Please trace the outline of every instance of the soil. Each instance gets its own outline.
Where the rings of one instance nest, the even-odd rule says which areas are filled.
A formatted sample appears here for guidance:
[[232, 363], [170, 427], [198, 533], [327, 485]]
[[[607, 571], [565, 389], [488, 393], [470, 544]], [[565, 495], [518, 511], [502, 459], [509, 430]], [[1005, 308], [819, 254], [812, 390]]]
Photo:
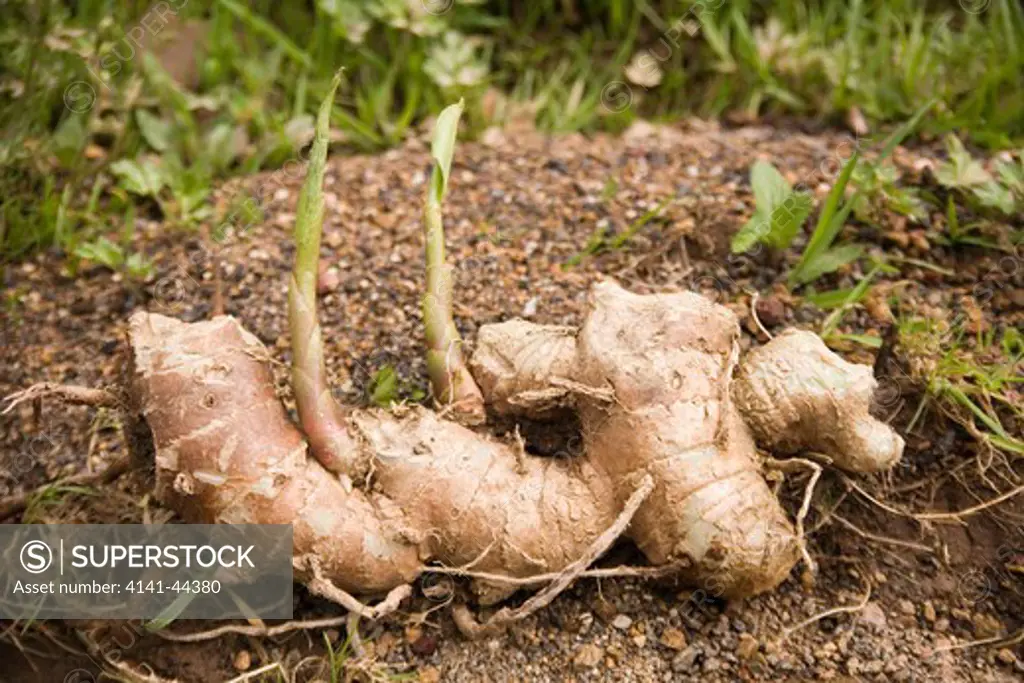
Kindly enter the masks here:
[[[815, 492], [807, 536], [819, 573], [797, 572], [775, 592], [731, 604], [671, 583], [623, 579], [583, 580], [510, 632], [473, 643], [458, 635], [447, 608], [463, 589], [445, 577], [427, 576], [403, 611], [380, 624], [363, 626], [364, 656], [348, 658], [350, 675], [379, 680], [407, 672], [422, 681], [692, 680], [1005, 681], [1024, 679], [1023, 503], [1017, 497], [959, 520], [921, 521], [891, 510], [963, 511], [1019, 485], [1020, 466], [987, 449], [962, 428], [931, 409], [915, 420], [921, 389], [906, 377], [900, 351], [839, 341], [832, 345], [853, 360], [874, 364], [887, 383], [880, 411], [909, 441], [902, 464], [890, 474], [854, 480], [889, 510], [869, 501], [836, 472], [826, 472]], [[826, 314], [787, 290], [784, 279], [805, 238], [785, 254], [730, 257], [727, 242], [754, 209], [747, 169], [762, 157], [822, 198], [850, 149], [848, 135], [762, 127], [730, 129], [694, 120], [669, 129], [638, 125], [621, 138], [487, 132], [480, 142], [459, 145], [445, 208], [449, 258], [458, 267], [456, 318], [464, 339], [471, 341], [479, 324], [519, 316], [546, 323], [578, 324], [589, 283], [610, 275], [638, 293], [694, 288], [735, 309], [743, 322], [745, 347], [766, 340], [750, 310], [771, 333], [792, 325], [818, 330]], [[214, 250], [197, 235], [169, 229], [156, 219], [140, 221], [134, 247], [154, 260], [156, 274], [143, 284], [94, 266], [68, 276], [62, 255], [48, 252], [6, 270], [0, 395], [43, 380], [89, 386], [115, 386], [127, 317], [139, 307], [194, 321], [210, 316], [219, 262], [226, 309], [272, 349], [281, 396], [290, 402], [287, 381], [286, 275], [294, 252], [289, 240], [302, 168], [291, 167], [224, 185], [213, 196], [221, 216], [256, 191], [265, 199], [261, 219], [236, 224]], [[423, 275], [419, 208], [430, 161], [426, 144], [419, 139], [378, 157], [334, 157], [328, 173], [321, 311], [330, 375], [343, 401], [366, 404], [375, 372], [391, 365], [403, 400], [421, 400], [427, 389], [419, 300]], [[890, 313], [963, 321], [972, 334], [1023, 326], [1024, 269], [1018, 252], [939, 244], [945, 213], [938, 211], [920, 226], [889, 214], [875, 228], [852, 223], [844, 237], [875, 245], [899, 270], [877, 279], [876, 296], [844, 317], [838, 332], [889, 337]], [[28, 405], [0, 418], [0, 498], [84, 470], [101, 470], [125, 451], [116, 413], [49, 405], [36, 416]], [[334, 680], [307, 656], [323, 654], [325, 638], [341, 649], [345, 627], [270, 639], [231, 635], [197, 644], [171, 643], [150, 634], [123, 647], [122, 660], [134, 669], [181, 681], [221, 681], [278, 661], [299, 680]], [[93, 643], [109, 642], [119, 624], [49, 622], [27, 626], [0, 622], [4, 645], [0, 681], [95, 681], [100, 667], [84, 655], [76, 630]], [[147, 473], [133, 472], [93, 495], [66, 493], [35, 503], [18, 522], [166, 522], [174, 517], [148, 499]], [[934, 150], [924, 147], [894, 153], [904, 183], [931, 188]], [[550, 430], [534, 425], [524, 431], [535, 454], [559, 453], [572, 426]], [[807, 477], [770, 471], [789, 510], [798, 509]], [[296, 619], [341, 615], [341, 609], [298, 592]], [[820, 291], [853, 285], [867, 270], [853, 265], [816, 283]], [[629, 237], [621, 248], [584, 250], [599, 230]], [[620, 546], [602, 564], [639, 563], [635, 548]], [[175, 633], [210, 628], [209, 622], [177, 622]], [[674, 196], [657, 217], [643, 224], [637, 219]]]

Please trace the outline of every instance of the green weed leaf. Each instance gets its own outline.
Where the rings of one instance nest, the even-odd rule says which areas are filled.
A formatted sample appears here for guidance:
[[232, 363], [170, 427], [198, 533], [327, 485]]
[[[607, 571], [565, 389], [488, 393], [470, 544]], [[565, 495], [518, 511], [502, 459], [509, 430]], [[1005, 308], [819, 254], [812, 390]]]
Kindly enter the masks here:
[[757, 207], [769, 214], [792, 193], [791, 187], [782, 175], [772, 164], [759, 160], [753, 164], [750, 173], [750, 179]]
[[110, 169], [118, 179], [125, 190], [137, 195], [156, 198], [165, 183], [163, 172], [159, 165], [152, 159], [147, 158], [140, 162], [123, 158], [111, 164]]
[[972, 189], [973, 193], [981, 204], [986, 207], [997, 209], [1007, 215], [1015, 214], [1016, 202], [1011, 190], [996, 182], [989, 182]]
[[171, 148], [173, 126], [170, 123], [161, 119], [145, 110], [141, 109], [135, 112], [136, 122], [145, 141], [153, 150], [163, 153]]
[[973, 159], [960, 140], [954, 135], [949, 135], [946, 141], [949, 161], [936, 168], [935, 174], [938, 181], [944, 186], [952, 188], [967, 188], [985, 184], [991, 182], [992, 178], [979, 161]]
[[805, 284], [815, 280], [823, 275], [833, 272], [844, 266], [857, 260], [863, 255], [863, 246], [855, 244], [847, 244], [830, 249], [819, 254], [805, 264], [796, 279], [797, 284]]
[[810, 194], [803, 192], [794, 192], [789, 184], [777, 169], [769, 163], [758, 161], [751, 167], [751, 183], [756, 202], [754, 215], [733, 238], [731, 246], [732, 253], [744, 253], [758, 243], [763, 243], [775, 249], [784, 249], [790, 245], [812, 210], [813, 200]]
[[120, 246], [102, 236], [93, 241], [79, 245], [74, 252], [77, 257], [93, 261], [113, 270], [119, 269], [124, 260], [124, 253]]

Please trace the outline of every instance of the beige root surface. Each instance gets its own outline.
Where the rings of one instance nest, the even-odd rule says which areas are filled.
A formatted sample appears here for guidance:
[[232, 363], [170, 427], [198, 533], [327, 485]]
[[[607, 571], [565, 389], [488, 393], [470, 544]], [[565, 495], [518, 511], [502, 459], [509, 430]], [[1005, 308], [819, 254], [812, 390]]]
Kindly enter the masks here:
[[[556, 408], [577, 410], [583, 429], [585, 454], [570, 459], [531, 457], [515, 444], [500, 443], [423, 409], [353, 411], [348, 422], [365, 478], [332, 475], [310, 456], [308, 446], [276, 397], [263, 346], [229, 316], [191, 325], [155, 314], [137, 313], [130, 322], [133, 359], [130, 394], [154, 436], [158, 499], [193, 522], [294, 523], [294, 550], [299, 567], [314, 567], [341, 588], [356, 593], [379, 593], [412, 580], [430, 561], [518, 578], [559, 571], [577, 561], [615, 520], [641, 481], [652, 476], [654, 484], [626, 532], [654, 564], [679, 563], [686, 579], [720, 595], [741, 596], [770, 589], [784, 579], [797, 559], [798, 545], [791, 523], [761, 477], [753, 440], [733, 400], [738, 328], [733, 313], [692, 293], [638, 296], [608, 282], [594, 287], [585, 324], [577, 331], [516, 321], [483, 328], [471, 368], [493, 410], [510, 414], [551, 415]], [[479, 584], [481, 601], [490, 602], [505, 596], [508, 588]], [[758, 373], [745, 374], [752, 396], [759, 390]], [[809, 402], [794, 400], [791, 410], [809, 410]]]
[[[619, 501], [631, 494], [637, 478], [648, 472], [655, 477], [655, 490], [639, 509], [628, 533], [653, 564], [690, 560], [685, 578], [724, 595], [747, 595], [772, 588], [784, 579], [797, 559], [796, 535], [784, 512], [761, 477], [753, 441], [730, 399], [731, 372], [737, 357], [738, 324], [732, 312], [693, 293], [635, 295], [608, 281], [592, 288], [588, 318], [574, 339], [561, 328], [514, 321], [483, 327], [470, 365], [486, 397], [499, 411], [541, 418], [553, 402], [579, 410], [586, 456], [610, 473]], [[534, 400], [552, 385], [563, 388], [561, 395]]]
[[735, 384], [735, 398], [757, 438], [767, 449], [790, 453], [803, 449], [818, 451], [828, 456], [837, 467], [853, 472], [880, 472], [892, 467], [902, 456], [905, 441], [887, 425], [873, 418], [869, 411], [877, 383], [869, 366], [848, 363], [831, 351], [816, 334], [798, 330], [788, 330], [767, 344], [751, 351], [740, 367]]
[[309, 455], [307, 445], [275, 395], [263, 345], [229, 316], [191, 325], [156, 314], [138, 313], [131, 319], [131, 342], [134, 353], [133, 394], [154, 438], [158, 498], [189, 521], [212, 523], [293, 523], [295, 557], [317, 563], [323, 575], [345, 590], [360, 593], [382, 592], [416, 577], [425, 562], [436, 560], [456, 566], [473, 562], [475, 570], [524, 576], [558, 570], [576, 559], [619, 514], [608, 477], [587, 460], [550, 460], [517, 455], [512, 449], [419, 408], [400, 418], [382, 411], [356, 412], [352, 425], [371, 469], [369, 484], [331, 475]]

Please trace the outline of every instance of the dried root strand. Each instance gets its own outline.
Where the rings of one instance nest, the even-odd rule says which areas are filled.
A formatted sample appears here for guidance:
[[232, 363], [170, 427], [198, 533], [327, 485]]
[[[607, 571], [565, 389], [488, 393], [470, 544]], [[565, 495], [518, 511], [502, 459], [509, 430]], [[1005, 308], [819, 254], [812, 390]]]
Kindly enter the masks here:
[[313, 578], [307, 581], [306, 585], [310, 592], [333, 602], [345, 608], [349, 613], [373, 621], [386, 616], [396, 611], [402, 602], [412, 595], [412, 586], [408, 584], [402, 584], [390, 590], [384, 599], [375, 606], [368, 606], [347, 592], [333, 584], [329, 579], [325, 577], [320, 569], [314, 565], [312, 568]]
[[349, 618], [347, 614], [343, 616], [319, 619], [289, 621], [275, 626], [258, 625], [227, 624], [209, 630], [187, 633], [178, 633], [164, 629], [153, 632], [162, 639], [175, 642], [190, 643], [202, 642], [233, 634], [254, 637], [274, 637], [301, 630], [324, 630], [346, 625]]
[[476, 639], [522, 620], [551, 603], [554, 599], [570, 585], [594, 562], [609, 549], [625, 530], [641, 505], [654, 489], [654, 479], [647, 473], [630, 497], [621, 513], [612, 525], [596, 539], [584, 555], [563, 569], [553, 581], [543, 590], [534, 595], [519, 607], [514, 609], [503, 608], [480, 625], [464, 605], [455, 606], [453, 614], [456, 624], [464, 635], [471, 639]]
[[64, 385], [48, 382], [41, 382], [7, 396], [2, 400], [8, 404], [0, 414], [5, 415], [11, 412], [20, 404], [54, 398], [62, 402], [73, 405], [81, 405], [93, 407], [115, 408], [121, 405], [121, 401], [115, 393], [104, 389], [99, 389], [70, 385]]
[[[471, 578], [495, 584], [513, 586], [521, 588], [535, 586], [551, 582], [559, 578], [563, 572], [551, 572], [529, 576], [517, 577], [487, 572], [481, 572], [457, 567], [425, 566], [422, 572]], [[658, 566], [623, 566], [587, 569], [579, 574], [577, 578], [623, 578], [658, 579], [676, 575], [688, 567], [687, 563], [680, 562]]]

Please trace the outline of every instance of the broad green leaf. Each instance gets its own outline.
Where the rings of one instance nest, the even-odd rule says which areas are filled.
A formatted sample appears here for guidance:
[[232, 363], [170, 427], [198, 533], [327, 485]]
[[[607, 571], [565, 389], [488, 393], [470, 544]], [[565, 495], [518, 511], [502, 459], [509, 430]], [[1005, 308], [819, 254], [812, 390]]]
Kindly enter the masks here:
[[446, 191], [458, 128], [458, 124], [464, 107], [464, 101], [460, 99], [458, 103], [446, 107], [438, 117], [435, 127], [431, 150], [434, 166], [432, 173], [428, 199], [437, 204], [441, 203]]
[[846, 244], [826, 251], [807, 262], [796, 278], [798, 284], [805, 284], [815, 280], [825, 274], [833, 272], [846, 265], [855, 261], [863, 255], [863, 246], [855, 244]]
[[1002, 183], [1009, 189], [1019, 195], [1024, 196], [1024, 161], [1017, 163], [1000, 160], [996, 162], [995, 167]]
[[757, 209], [769, 214], [791, 194], [792, 190], [789, 184], [781, 174], [772, 164], [759, 160], [753, 164], [750, 173], [750, 179], [755, 199]]
[[732, 253], [737, 254], [744, 253], [763, 240], [770, 230], [770, 218], [755, 210], [754, 214], [747, 222], [733, 237], [730, 245]]
[[71, 114], [58, 126], [51, 139], [54, 153], [62, 164], [68, 167], [73, 166], [76, 159], [80, 157], [88, 137], [85, 116], [78, 114]]
[[[211, 128], [204, 137], [204, 148], [201, 155], [205, 166], [214, 172], [228, 168], [244, 150], [245, 133], [243, 128], [239, 128], [227, 123], [219, 123]], [[242, 144], [238, 144], [241, 138]]]
[[164, 184], [163, 172], [154, 160], [147, 158], [140, 162], [128, 159], [122, 159], [111, 164], [110, 169], [117, 177], [124, 188], [131, 193], [143, 196], [156, 197], [159, 193]]
[[118, 269], [124, 261], [124, 255], [120, 246], [101, 236], [93, 241], [79, 245], [74, 252], [77, 257], [93, 261], [114, 270]]
[[758, 161], [753, 164], [750, 174], [751, 184], [755, 199], [755, 213], [733, 238], [731, 246], [732, 253], [744, 253], [758, 243], [764, 243], [775, 249], [784, 249], [791, 244], [813, 207], [813, 199], [809, 193], [794, 193], [788, 182], [774, 166], [764, 161]]
[[977, 187], [973, 188], [973, 192], [983, 206], [997, 209], [1007, 215], [1011, 215], [1015, 213], [1016, 203], [1013, 195], [1010, 190], [996, 182], [989, 182]]
[[143, 255], [139, 253], [132, 253], [125, 261], [125, 266], [130, 276], [139, 279], [143, 279], [149, 276], [153, 272], [152, 263]]
[[171, 146], [173, 126], [169, 123], [143, 109], [135, 111], [135, 117], [140, 131], [147, 144], [154, 150], [158, 152], [166, 152]]
[[768, 245], [776, 249], [784, 249], [790, 245], [812, 210], [813, 204], [813, 197], [808, 193], [792, 193], [778, 204], [771, 213], [769, 233], [764, 240]]
[[986, 171], [980, 162], [972, 158], [959, 139], [954, 135], [948, 135], [947, 140], [947, 149], [949, 156], [949, 161], [936, 168], [935, 174], [938, 181], [944, 186], [954, 188], [966, 188], [981, 185], [992, 181], [990, 174]]

